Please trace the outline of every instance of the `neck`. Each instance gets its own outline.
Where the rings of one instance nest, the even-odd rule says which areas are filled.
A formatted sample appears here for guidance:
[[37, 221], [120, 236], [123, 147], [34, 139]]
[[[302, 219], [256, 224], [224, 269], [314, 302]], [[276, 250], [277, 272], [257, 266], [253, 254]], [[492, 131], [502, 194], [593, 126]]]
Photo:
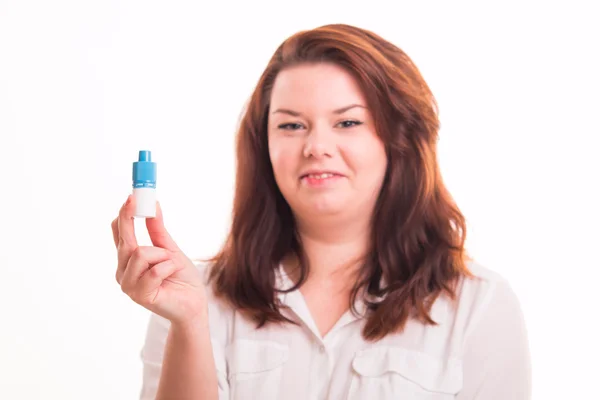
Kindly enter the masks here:
[[344, 223], [338, 221], [334, 223], [322, 219], [318, 221], [309, 221], [296, 218], [298, 231], [306, 257], [310, 265], [309, 282], [337, 281], [341, 284], [345, 282], [354, 282], [354, 277], [361, 262], [369, 249], [370, 239], [370, 225], [367, 219], [355, 218]]

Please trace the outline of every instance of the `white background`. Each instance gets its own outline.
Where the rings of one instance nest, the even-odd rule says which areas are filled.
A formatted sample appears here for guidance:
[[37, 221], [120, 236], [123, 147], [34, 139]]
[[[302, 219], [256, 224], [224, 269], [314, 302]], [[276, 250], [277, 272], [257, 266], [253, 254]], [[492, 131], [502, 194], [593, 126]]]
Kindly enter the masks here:
[[[192, 1], [48, 1], [0, 0], [0, 399], [137, 399], [142, 376], [139, 357], [149, 313], [124, 295], [115, 281], [116, 255], [109, 226], [130, 191], [132, 163], [140, 149], [150, 149], [158, 166], [158, 190], [168, 229], [190, 257], [208, 257], [220, 247], [229, 220], [234, 174], [233, 135], [242, 109], [271, 54], [285, 38], [300, 30], [338, 21], [374, 30], [406, 51], [417, 64], [439, 101], [442, 126], [439, 156], [445, 180], [469, 222], [468, 250], [483, 264], [509, 278], [522, 303], [529, 330], [533, 363], [534, 399], [584, 399], [597, 395], [600, 330], [598, 326], [598, 174], [600, 170], [598, 151], [599, 32], [593, 8], [582, 2], [476, 2], [378, 2], [292, 1], [227, 3]], [[142, 229], [137, 230], [141, 244], [149, 244]]]

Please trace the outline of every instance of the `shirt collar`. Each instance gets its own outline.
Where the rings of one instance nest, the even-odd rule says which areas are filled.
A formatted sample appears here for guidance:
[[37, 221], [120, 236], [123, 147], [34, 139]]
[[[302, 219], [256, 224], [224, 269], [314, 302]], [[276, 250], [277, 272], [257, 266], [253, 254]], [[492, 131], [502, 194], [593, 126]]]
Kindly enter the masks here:
[[[290, 292], [283, 292], [280, 290], [286, 290], [293, 287], [293, 282], [281, 264], [276, 269], [276, 279], [277, 297], [281, 305], [290, 306], [289, 301], [290, 296], [298, 290]], [[441, 294], [435, 301], [431, 307], [430, 316], [436, 323], [441, 324], [445, 321], [449, 305], [447, 299]], [[364, 317], [367, 310], [367, 306], [362, 296], [358, 295], [356, 298], [354, 305], [357, 312], [360, 318]], [[385, 297], [385, 295], [380, 296], [370, 295], [367, 294], [367, 299], [372, 302], [377, 302], [382, 301]], [[382, 283], [386, 282], [382, 277]]]

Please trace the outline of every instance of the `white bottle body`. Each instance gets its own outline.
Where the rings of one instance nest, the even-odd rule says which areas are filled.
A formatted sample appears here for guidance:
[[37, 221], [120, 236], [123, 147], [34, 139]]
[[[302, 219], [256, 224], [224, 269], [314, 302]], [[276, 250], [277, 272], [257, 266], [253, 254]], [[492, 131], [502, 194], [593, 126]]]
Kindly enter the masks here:
[[134, 216], [137, 217], [148, 218], [152, 218], [156, 217], [156, 188], [143, 187], [139, 188], [133, 188], [133, 195], [135, 199], [136, 208]]

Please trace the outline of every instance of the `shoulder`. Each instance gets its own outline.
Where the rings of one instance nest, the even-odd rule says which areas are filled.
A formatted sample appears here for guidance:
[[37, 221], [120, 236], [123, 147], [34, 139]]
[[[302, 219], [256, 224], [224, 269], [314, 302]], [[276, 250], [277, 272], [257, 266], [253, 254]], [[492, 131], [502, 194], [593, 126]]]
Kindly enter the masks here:
[[459, 302], [477, 304], [484, 307], [486, 303], [490, 301], [495, 296], [502, 292], [512, 291], [511, 285], [506, 277], [500, 273], [489, 268], [475, 261], [468, 261], [467, 266], [471, 276], [465, 276], [461, 279], [457, 289], [457, 293]]
[[458, 303], [453, 330], [457, 334], [456, 349], [464, 366], [463, 379], [464, 384], [459, 399], [469, 399], [479, 396], [488, 399], [529, 399], [531, 387], [531, 364], [527, 330], [520, 302], [509, 281], [501, 274], [476, 263], [469, 263], [469, 267], [474, 277], [465, 277], [457, 297]]
[[463, 277], [457, 288], [457, 293], [455, 315], [458, 325], [462, 327], [465, 338], [483, 324], [521, 323], [522, 317], [520, 302], [509, 280], [503, 275], [475, 261], [468, 261], [467, 266], [472, 275]]

